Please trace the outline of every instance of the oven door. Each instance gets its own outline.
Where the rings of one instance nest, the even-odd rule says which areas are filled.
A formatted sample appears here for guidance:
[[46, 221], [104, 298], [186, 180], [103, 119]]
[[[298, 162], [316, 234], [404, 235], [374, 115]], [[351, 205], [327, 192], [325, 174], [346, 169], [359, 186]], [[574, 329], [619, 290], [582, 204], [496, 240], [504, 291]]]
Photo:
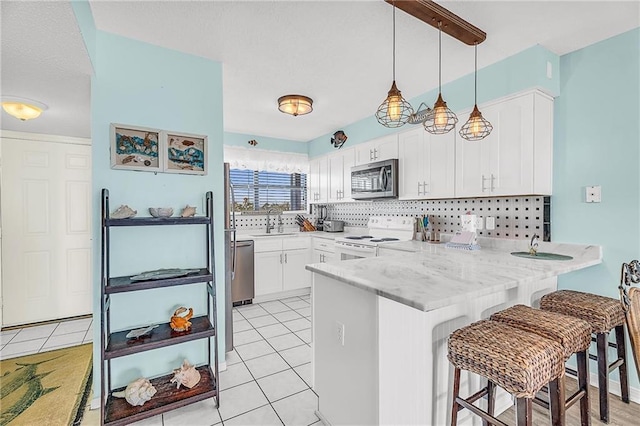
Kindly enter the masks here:
[[377, 257], [377, 247], [373, 246], [363, 245], [355, 243], [337, 242], [335, 244], [335, 252], [337, 260], [346, 260], [373, 257]]

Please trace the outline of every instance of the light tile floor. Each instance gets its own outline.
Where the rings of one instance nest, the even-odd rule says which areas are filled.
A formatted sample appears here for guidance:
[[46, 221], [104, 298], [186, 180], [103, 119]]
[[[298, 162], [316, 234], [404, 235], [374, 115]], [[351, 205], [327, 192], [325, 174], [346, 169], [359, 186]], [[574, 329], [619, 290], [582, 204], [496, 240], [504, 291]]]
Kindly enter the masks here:
[[[311, 320], [310, 295], [304, 295], [234, 308], [234, 350], [226, 355], [227, 369], [220, 373], [221, 407], [217, 409], [212, 399], [196, 403], [134, 424], [167, 426], [176, 425], [269, 425], [304, 426], [321, 424], [314, 413], [318, 406], [318, 396], [312, 391], [311, 352]], [[8, 358], [91, 342], [91, 319], [84, 319], [2, 332], [0, 344], [0, 360]], [[86, 410], [81, 425], [99, 425], [99, 410]]]

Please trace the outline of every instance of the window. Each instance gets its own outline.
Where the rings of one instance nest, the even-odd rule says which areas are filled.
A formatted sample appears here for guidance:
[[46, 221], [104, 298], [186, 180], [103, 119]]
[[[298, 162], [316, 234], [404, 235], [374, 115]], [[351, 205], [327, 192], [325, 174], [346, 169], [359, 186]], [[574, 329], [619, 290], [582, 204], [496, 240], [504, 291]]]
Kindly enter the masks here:
[[306, 210], [307, 204], [307, 175], [302, 173], [284, 173], [238, 169], [230, 169], [230, 179], [234, 189], [235, 207], [235, 212], [250, 211], [266, 211], [273, 208], [278, 211], [295, 210]]

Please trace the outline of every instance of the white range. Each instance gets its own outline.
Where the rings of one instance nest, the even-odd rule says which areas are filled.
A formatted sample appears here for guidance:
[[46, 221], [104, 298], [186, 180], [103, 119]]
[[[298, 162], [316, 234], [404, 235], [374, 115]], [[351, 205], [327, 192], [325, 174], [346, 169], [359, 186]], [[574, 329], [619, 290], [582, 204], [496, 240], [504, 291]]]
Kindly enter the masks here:
[[338, 260], [344, 260], [373, 257], [378, 256], [378, 247], [383, 244], [400, 241], [409, 241], [413, 239], [414, 225], [414, 219], [410, 217], [380, 216], [371, 216], [368, 222], [366, 232], [362, 235], [352, 235], [344, 237], [339, 237], [335, 239], [335, 252]]

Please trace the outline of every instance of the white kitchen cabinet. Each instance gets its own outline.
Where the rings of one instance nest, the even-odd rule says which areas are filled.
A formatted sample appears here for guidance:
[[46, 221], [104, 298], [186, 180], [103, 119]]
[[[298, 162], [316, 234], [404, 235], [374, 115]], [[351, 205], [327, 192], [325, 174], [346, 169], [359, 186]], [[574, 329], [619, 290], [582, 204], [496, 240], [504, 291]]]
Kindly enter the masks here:
[[308, 237], [304, 236], [284, 237], [271, 236], [255, 239], [254, 246], [255, 288], [256, 297], [291, 290], [295, 290], [310, 287], [310, 272], [305, 269], [305, 265], [309, 263], [309, 248], [310, 241]]
[[[455, 197], [520, 195], [527, 194], [551, 195], [552, 179], [553, 98], [537, 91], [533, 91], [480, 107], [484, 117], [492, 123], [494, 129], [488, 137], [480, 141], [468, 141], [460, 137], [456, 138], [456, 164]], [[461, 118], [468, 118], [468, 112], [460, 113]]]
[[312, 247], [313, 247], [312, 256], [312, 263], [325, 263], [330, 261], [335, 258], [335, 252], [334, 241], [329, 239], [319, 238], [313, 238], [313, 242]]
[[351, 196], [351, 169], [355, 164], [355, 152], [353, 148], [341, 150], [328, 156], [327, 160], [328, 176], [328, 202], [335, 202], [352, 201]]
[[407, 132], [401, 133], [399, 137], [399, 199], [420, 199], [453, 198], [455, 189], [454, 181], [455, 177], [455, 131], [442, 135], [433, 135], [425, 131], [423, 127], [419, 126]]
[[309, 192], [309, 198], [308, 196], [309, 203], [326, 203], [328, 199], [328, 160], [326, 156], [311, 159], [309, 163], [310, 169], [308, 178]]
[[355, 146], [356, 165], [366, 164], [385, 160], [398, 158], [398, 134], [392, 134], [361, 144]]
[[255, 287], [255, 295], [259, 296], [283, 291], [283, 276], [281, 258], [282, 260], [282, 250], [277, 251], [260, 253], [254, 253]]

